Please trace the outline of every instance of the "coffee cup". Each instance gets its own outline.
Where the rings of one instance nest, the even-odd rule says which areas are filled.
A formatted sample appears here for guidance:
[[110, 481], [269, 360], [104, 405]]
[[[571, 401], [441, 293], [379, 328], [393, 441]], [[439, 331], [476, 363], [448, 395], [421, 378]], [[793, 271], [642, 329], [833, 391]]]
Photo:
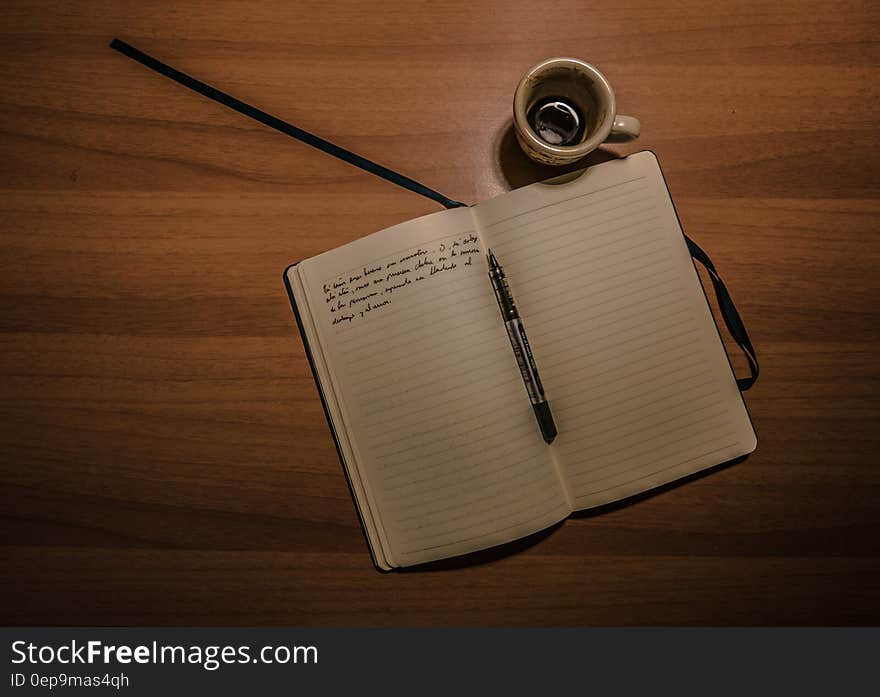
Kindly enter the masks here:
[[524, 152], [536, 162], [552, 165], [565, 165], [581, 159], [604, 142], [624, 142], [638, 138], [641, 123], [634, 117], [617, 114], [615, 95], [607, 79], [597, 68], [583, 61], [572, 58], [552, 58], [535, 65], [520, 80], [514, 96], [514, 125], [517, 139]]

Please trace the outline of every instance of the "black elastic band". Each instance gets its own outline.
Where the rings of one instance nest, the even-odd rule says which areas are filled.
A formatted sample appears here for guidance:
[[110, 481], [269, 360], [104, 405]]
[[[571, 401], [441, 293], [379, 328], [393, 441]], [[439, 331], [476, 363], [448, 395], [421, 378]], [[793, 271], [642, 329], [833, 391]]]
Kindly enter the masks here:
[[732, 336], [745, 355], [749, 364], [751, 375], [746, 378], [737, 378], [736, 382], [741, 391], [747, 390], [753, 386], [759, 376], [759, 368], [756, 353], [737, 309], [727, 289], [708, 254], [693, 241], [685, 235], [685, 239], [691, 256], [702, 264], [708, 272], [713, 285], [720, 310], [725, 323]]
[[450, 199], [416, 181], [358, 155], [243, 102], [215, 88], [173, 68], [146, 54], [115, 37], [110, 43], [110, 47], [151, 69], [225, 106], [324, 152], [402, 187], [431, 199], [448, 208], [462, 207], [466, 205]]
[[[463, 203], [450, 199], [418, 182], [347, 150], [243, 102], [163, 63], [115, 37], [110, 47], [180, 84], [274, 129], [397, 185], [431, 199], [447, 208], [466, 207]], [[706, 268], [710, 276], [724, 321], [734, 339], [746, 355], [751, 371], [751, 377], [737, 379], [738, 387], [744, 391], [750, 388], [756, 381], [759, 371], [757, 357], [740, 316], [732, 299], [709, 256], [692, 240], [685, 235], [686, 242], [692, 256]]]

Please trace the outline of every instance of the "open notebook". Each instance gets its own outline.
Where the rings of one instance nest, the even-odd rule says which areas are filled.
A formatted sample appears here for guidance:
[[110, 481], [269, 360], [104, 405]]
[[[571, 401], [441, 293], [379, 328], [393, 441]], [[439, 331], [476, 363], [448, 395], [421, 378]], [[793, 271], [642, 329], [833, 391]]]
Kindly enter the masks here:
[[[463, 554], [523, 537], [559, 522], [574, 511], [616, 501], [753, 451], [756, 437], [654, 155], [644, 152], [589, 168], [569, 182], [534, 184], [471, 207], [446, 210], [398, 225], [288, 267], [285, 278], [332, 429], [377, 567], [388, 569]], [[503, 265], [527, 332], [559, 433], [550, 447], [541, 437], [487, 274], [486, 251], [490, 247]]]

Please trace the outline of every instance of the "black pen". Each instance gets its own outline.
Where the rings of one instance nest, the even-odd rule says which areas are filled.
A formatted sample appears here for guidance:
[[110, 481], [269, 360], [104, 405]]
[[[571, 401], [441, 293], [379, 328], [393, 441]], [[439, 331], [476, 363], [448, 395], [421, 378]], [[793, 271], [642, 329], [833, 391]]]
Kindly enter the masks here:
[[543, 437], [549, 445], [558, 434], [544, 391], [527, 337], [503, 271], [494, 254], [489, 250], [488, 259], [489, 275], [511, 344]]

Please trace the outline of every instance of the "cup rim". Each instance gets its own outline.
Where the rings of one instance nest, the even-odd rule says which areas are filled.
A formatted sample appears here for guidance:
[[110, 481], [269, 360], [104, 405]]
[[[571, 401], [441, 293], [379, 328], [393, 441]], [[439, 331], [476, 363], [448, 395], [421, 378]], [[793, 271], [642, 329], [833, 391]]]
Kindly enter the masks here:
[[[514, 121], [521, 135], [526, 138], [533, 147], [546, 154], [559, 156], [569, 159], [576, 159], [589, 153], [609, 137], [616, 113], [616, 97], [607, 79], [596, 67], [579, 59], [568, 57], [558, 57], [542, 61], [528, 70], [518, 83], [514, 97]], [[609, 102], [608, 114], [603, 122], [589, 138], [583, 142], [572, 146], [559, 146], [550, 144], [539, 138], [527, 121], [526, 84], [537, 74], [551, 68], [566, 66], [573, 64], [590, 73], [607, 94]]]

